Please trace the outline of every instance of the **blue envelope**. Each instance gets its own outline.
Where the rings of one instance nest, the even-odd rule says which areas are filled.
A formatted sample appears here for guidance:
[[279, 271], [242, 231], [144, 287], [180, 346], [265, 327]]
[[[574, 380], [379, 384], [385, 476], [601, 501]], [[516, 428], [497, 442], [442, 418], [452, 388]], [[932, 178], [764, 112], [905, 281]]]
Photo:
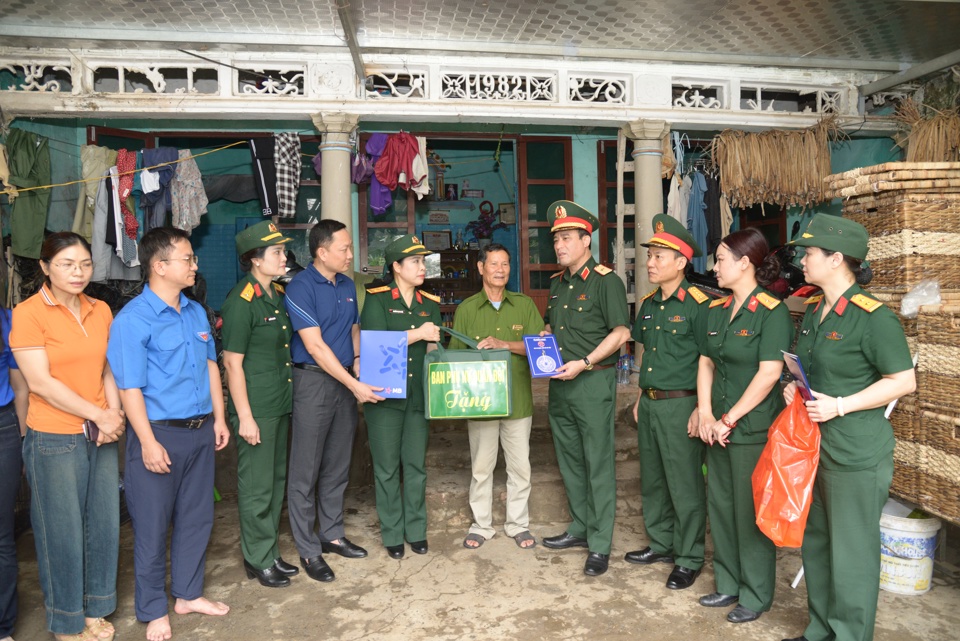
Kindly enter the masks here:
[[543, 336], [533, 335], [523, 336], [532, 378], [541, 378], [554, 376], [557, 370], [563, 363], [555, 335], [549, 334]]
[[407, 398], [407, 336], [405, 331], [386, 331], [360, 330], [360, 381], [375, 387], [382, 387], [384, 391], [376, 392], [380, 396], [386, 398]]

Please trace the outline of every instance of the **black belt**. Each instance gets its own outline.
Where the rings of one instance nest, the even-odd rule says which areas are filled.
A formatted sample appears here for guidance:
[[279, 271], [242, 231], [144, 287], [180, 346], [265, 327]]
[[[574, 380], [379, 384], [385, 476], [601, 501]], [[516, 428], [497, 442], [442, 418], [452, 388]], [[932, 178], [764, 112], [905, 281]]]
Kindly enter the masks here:
[[7, 404], [1, 407], [0, 406], [0, 411], [5, 411], [9, 409], [15, 410], [15, 401], [12, 401]]
[[[294, 363], [292, 367], [304, 370], [317, 372], [329, 375], [324, 369], [318, 366], [306, 363]], [[346, 371], [350, 374], [350, 367], [343, 366]]]
[[173, 419], [157, 421], [150, 421], [151, 424], [163, 427], [170, 427], [190, 429], [199, 429], [211, 415], [206, 415], [185, 419]]
[[662, 400], [694, 396], [698, 395], [696, 390], [683, 390], [667, 391], [652, 389], [644, 389], [642, 393], [652, 400]]

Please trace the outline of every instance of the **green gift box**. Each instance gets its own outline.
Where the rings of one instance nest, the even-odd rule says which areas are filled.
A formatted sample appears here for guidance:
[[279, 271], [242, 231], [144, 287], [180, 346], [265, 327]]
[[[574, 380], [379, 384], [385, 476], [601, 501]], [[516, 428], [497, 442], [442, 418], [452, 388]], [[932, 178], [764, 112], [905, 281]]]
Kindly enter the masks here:
[[427, 419], [479, 419], [508, 417], [512, 410], [510, 352], [505, 349], [477, 349], [477, 343], [466, 336], [449, 328], [441, 327], [441, 331], [448, 333], [469, 347], [464, 350], [449, 350], [438, 344], [436, 349], [426, 353], [424, 365], [424, 387]]

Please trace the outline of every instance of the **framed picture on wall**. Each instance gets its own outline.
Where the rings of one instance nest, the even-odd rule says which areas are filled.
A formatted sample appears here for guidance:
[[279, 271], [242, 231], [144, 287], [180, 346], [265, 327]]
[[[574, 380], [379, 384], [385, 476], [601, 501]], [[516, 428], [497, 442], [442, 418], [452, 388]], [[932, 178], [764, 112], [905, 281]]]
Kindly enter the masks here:
[[440, 251], [450, 249], [452, 244], [451, 231], [448, 230], [444, 231], [422, 231], [424, 247], [429, 250]]
[[516, 224], [516, 207], [514, 203], [500, 203], [498, 207], [499, 218], [501, 223], [510, 224]]

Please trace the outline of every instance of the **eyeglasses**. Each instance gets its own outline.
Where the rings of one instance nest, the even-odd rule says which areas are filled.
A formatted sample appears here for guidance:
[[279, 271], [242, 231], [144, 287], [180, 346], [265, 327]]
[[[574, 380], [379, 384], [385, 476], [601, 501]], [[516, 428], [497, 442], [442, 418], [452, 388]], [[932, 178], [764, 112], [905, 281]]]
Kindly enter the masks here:
[[89, 271], [93, 269], [93, 265], [92, 261], [74, 262], [65, 261], [54, 264], [52, 266], [64, 272], [72, 272], [78, 268], [83, 272]]
[[191, 256], [175, 258], [161, 259], [160, 262], [181, 261], [195, 265], [199, 265], [199, 256], [195, 255], [191, 255]]

